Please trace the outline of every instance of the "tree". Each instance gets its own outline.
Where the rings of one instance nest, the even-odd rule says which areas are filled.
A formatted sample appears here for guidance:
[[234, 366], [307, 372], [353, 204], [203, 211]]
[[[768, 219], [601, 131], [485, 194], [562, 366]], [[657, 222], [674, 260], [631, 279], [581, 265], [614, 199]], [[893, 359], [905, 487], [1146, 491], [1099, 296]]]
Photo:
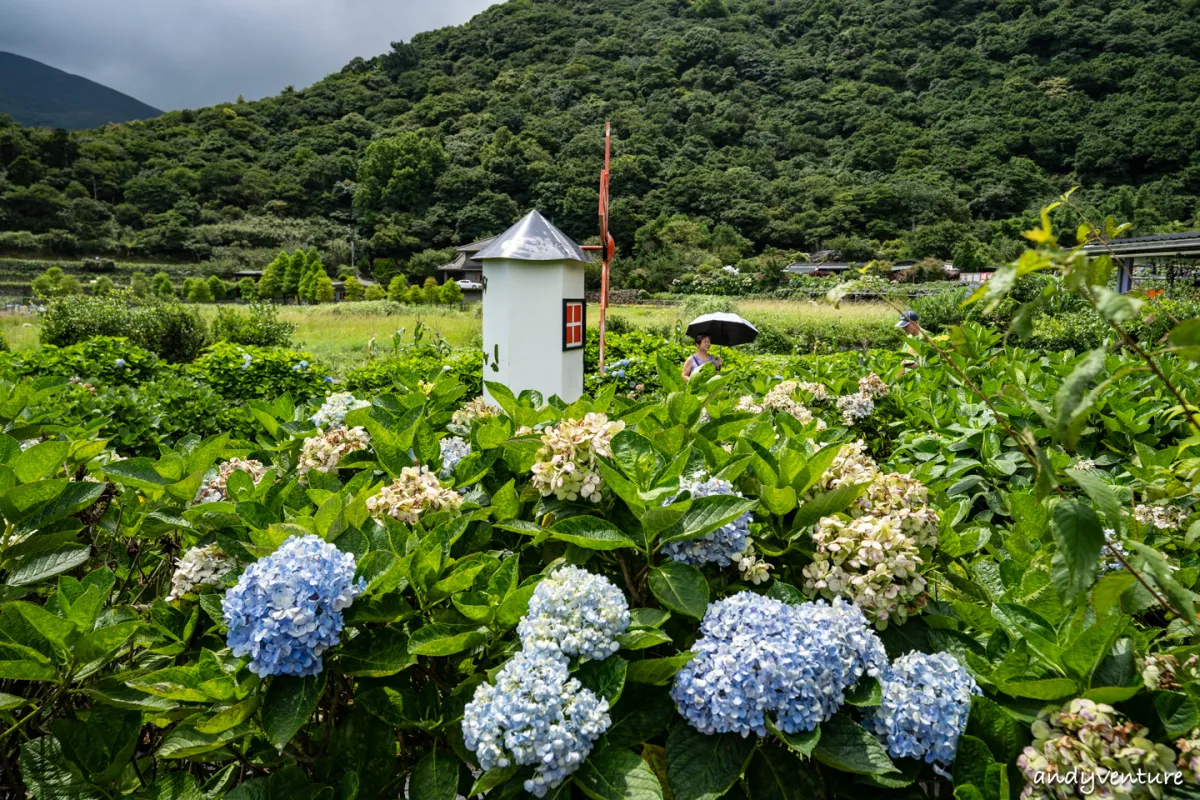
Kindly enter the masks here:
[[195, 278], [187, 295], [187, 299], [193, 303], [212, 303], [214, 299], [213, 293], [210, 288], [208, 282], [202, 279]]
[[281, 290], [281, 296], [285, 298], [294, 298], [298, 296], [300, 279], [307, 263], [307, 254], [302, 250], [296, 250], [288, 260], [287, 266], [283, 278]]
[[130, 285], [130, 289], [135, 297], [144, 297], [151, 293], [152, 289], [150, 282], [144, 273], [140, 272], [136, 272], [131, 276]]
[[190, 301], [191, 296], [195, 283], [200, 279], [193, 277], [188, 277], [184, 279], [181, 288], [180, 295], [185, 302]]
[[315, 302], [315, 288], [317, 280], [325, 274], [324, 266], [315, 248], [307, 256], [303, 272], [299, 282], [298, 293], [301, 300], [307, 302]]
[[246, 302], [255, 302], [258, 298], [258, 287], [252, 277], [243, 277], [238, 283], [238, 289], [241, 299]]
[[421, 286], [414, 284], [408, 288], [406, 298], [406, 303], [413, 305], [418, 305], [424, 302], [424, 297]]
[[402, 275], [395, 275], [388, 284], [387, 293], [387, 299], [393, 302], [401, 303], [405, 302], [407, 294], [408, 287], [406, 278]]
[[462, 289], [456, 281], [448, 279], [439, 289], [439, 298], [442, 304], [458, 304], [462, 302], [463, 298], [463, 293]]
[[176, 298], [176, 290], [168, 273], [164, 271], [154, 274], [152, 281], [152, 290], [155, 295], [166, 298]]
[[346, 279], [344, 287], [346, 301], [354, 302], [363, 300], [365, 295], [365, 287], [357, 277], [351, 276]]
[[[78, 281], [65, 274], [60, 267], [52, 267], [32, 281], [31, 287], [35, 295], [40, 298], [46, 298], [59, 297], [68, 294], [79, 293], [78, 286]], [[76, 292], [69, 291], [71, 285], [67, 279], [73, 279]]]
[[115, 290], [115, 286], [112, 280], [107, 276], [101, 276], [94, 281], [92, 290], [93, 295], [102, 297], [112, 294]]
[[58, 286], [58, 295], [63, 296], [74, 295], [83, 293], [81, 284], [77, 277], [66, 273], [62, 278]]
[[416, 210], [427, 205], [437, 177], [447, 164], [448, 159], [440, 141], [416, 132], [405, 132], [398, 135], [377, 140], [369, 145], [360, 161], [357, 173], [358, 185], [354, 198], [355, 207], [365, 212]]
[[332, 279], [327, 275], [322, 275], [316, 279], [314, 294], [314, 298], [317, 303], [328, 303], [333, 302], [335, 295]]
[[431, 276], [425, 279], [422, 289], [421, 296], [421, 302], [432, 305], [439, 303], [439, 286], [436, 279]]
[[290, 256], [285, 252], [281, 251], [264, 269], [257, 288], [259, 296], [263, 298], [277, 298], [283, 296], [283, 290], [285, 274], [290, 264]]
[[227, 298], [227, 288], [225, 282], [215, 275], [209, 277], [206, 283], [214, 301], [221, 301]]
[[373, 276], [375, 280], [380, 286], [389, 287], [392, 280], [398, 273], [395, 260], [391, 258], [378, 258], [373, 260]]
[[374, 301], [385, 300], [387, 296], [386, 292], [379, 284], [372, 284], [366, 288], [365, 297], [367, 301]]

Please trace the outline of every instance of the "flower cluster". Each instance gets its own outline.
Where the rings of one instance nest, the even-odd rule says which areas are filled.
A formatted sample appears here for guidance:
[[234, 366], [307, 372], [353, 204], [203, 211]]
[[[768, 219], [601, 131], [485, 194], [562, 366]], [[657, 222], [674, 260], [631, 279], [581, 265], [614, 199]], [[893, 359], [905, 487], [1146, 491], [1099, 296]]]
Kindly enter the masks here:
[[310, 419], [318, 428], [337, 427], [343, 424], [346, 414], [353, 410], [370, 406], [370, 402], [356, 399], [353, 394], [346, 392], [330, 394], [321, 407]]
[[369, 514], [377, 520], [387, 516], [409, 524], [416, 524], [424, 515], [445, 509], [457, 510], [461, 507], [463, 500], [461, 495], [442, 486], [437, 476], [425, 466], [403, 468], [399, 477], [390, 484], [382, 487], [379, 493], [366, 501]]
[[525, 782], [525, 789], [540, 798], [557, 786], [584, 763], [596, 739], [609, 728], [608, 703], [569, 676], [569, 658], [604, 660], [619, 648], [616, 637], [627, 628], [631, 617], [623, 593], [607, 579], [570, 565], [554, 572], [539, 584], [531, 597], [528, 613], [517, 626], [523, 649], [499, 671], [495, 685], [481, 684], [465, 708], [462, 723], [465, 745], [476, 753], [481, 769], [503, 768], [513, 764], [537, 767], [533, 777]]
[[766, 582], [770, 578], [769, 571], [774, 567], [756, 555], [753, 545], [748, 543], [746, 549], [737, 555], [738, 559], [738, 568], [742, 579], [756, 585]]
[[959, 737], [966, 728], [971, 695], [982, 695], [976, 682], [954, 657], [946, 653], [928, 654], [912, 652], [894, 661], [881, 681], [882, 699], [871, 720], [875, 731], [893, 758], [910, 757], [947, 766], [954, 761]]
[[849, 597], [881, 630], [890, 622], [901, 623], [927, 603], [926, 582], [919, 570], [923, 563], [916, 541], [901, 530], [899, 519], [894, 516], [865, 516], [860, 518], [824, 517], [814, 528], [812, 537], [817, 550], [814, 561], [803, 568], [804, 588], [808, 596]]
[[837, 401], [837, 407], [841, 414], [845, 425], [853, 425], [868, 418], [873, 414], [875, 406], [872, 395], [866, 392], [861, 392], [854, 394], [840, 396]]
[[94, 395], [96, 390], [94, 385], [90, 383], [82, 381], [78, 376], [73, 376], [69, 381], [71, 385], [79, 386]]
[[611, 456], [610, 443], [612, 438], [626, 426], [622, 421], [610, 422], [605, 414], [589, 413], [581, 420], [564, 420], [558, 426], [546, 430], [541, 437], [543, 445], [536, 455], [536, 462], [532, 468], [532, 484], [544, 496], [554, 495], [560, 500], [573, 501], [580, 497], [594, 503], [600, 502], [603, 483], [595, 462], [598, 456]]
[[865, 614], [881, 629], [894, 620], [901, 623], [926, 603], [926, 582], [919, 571], [925, 562], [919, 550], [937, 545], [940, 515], [928, 503], [928, 488], [908, 474], [884, 474], [866, 453], [862, 440], [842, 445], [832, 464], [808, 495], [866, 482], [867, 488], [844, 515], [824, 517], [814, 527], [812, 537], [817, 550], [813, 562], [803, 568], [805, 592], [811, 597], [847, 597], [863, 608]]
[[543, 797], [583, 764], [597, 739], [611, 726], [607, 700], [599, 698], [570, 676], [566, 662], [542, 651], [522, 652], [515, 655], [497, 674], [495, 685], [481, 684], [463, 711], [462, 728], [465, 746], [475, 752], [481, 769], [488, 770], [516, 765], [536, 767], [534, 776], [525, 782], [524, 789], [538, 797]]
[[630, 621], [628, 604], [621, 590], [605, 578], [573, 565], [559, 569], [539, 583], [530, 600], [528, 613], [518, 625], [518, 634], [526, 651], [539, 650], [563, 657], [578, 657], [581, 661], [606, 659], [620, 648], [615, 638], [626, 630]]
[[1181, 664], [1176, 657], [1170, 654], [1148, 654], [1142, 664], [1141, 675], [1146, 688], [1152, 690], [1172, 690], [1180, 688], [1181, 684], [1194, 682], [1200, 678], [1200, 657], [1194, 654], [1190, 656]]
[[1134, 509], [1134, 518], [1139, 524], [1150, 525], [1159, 530], [1175, 530], [1183, 527], [1190, 514], [1189, 509], [1175, 506], [1138, 504]]
[[828, 389], [824, 384], [813, 382], [796, 382], [796, 388], [808, 393], [814, 402], [827, 402], [830, 397]]
[[[802, 424], [806, 425], [814, 421], [815, 417], [809, 409], [793, 398], [800, 385], [795, 380], [787, 380], [777, 384], [766, 393], [760, 402], [756, 402], [754, 398], [748, 395], [740, 397], [734, 410], [745, 411], [757, 414], [766, 411], [784, 411]], [[823, 420], [817, 419], [817, 430], [824, 430], [826, 426]]]
[[304, 440], [298, 464], [298, 474], [303, 483], [305, 474], [313, 470], [324, 473], [335, 473], [340, 462], [349, 453], [369, 449], [371, 439], [362, 427], [354, 428], [333, 428], [324, 433]]
[[844, 700], [845, 692], [865, 674], [878, 676], [887, 663], [882, 646], [859, 610], [837, 599], [832, 607], [820, 602], [795, 606], [745, 591], [710, 605], [701, 624], [701, 638], [692, 646], [696, 656], [676, 674], [671, 693], [680, 714], [699, 732], [766, 736], [768, 714], [779, 729], [790, 734], [810, 730], [834, 714]]
[[1084, 459], [1080, 458], [1072, 467], [1072, 469], [1083, 471], [1091, 471], [1097, 468], [1096, 462], [1091, 459]]
[[1164, 781], [1162, 775], [1175, 772], [1175, 754], [1168, 746], [1150, 742], [1147, 729], [1127, 720], [1111, 706], [1077, 697], [1061, 709], [1050, 708], [1042, 712], [1032, 726], [1033, 744], [1025, 748], [1016, 764], [1026, 777], [1026, 784], [1020, 796], [1024, 800], [1063, 800], [1069, 798], [1090, 796], [1092, 789], [1097, 797], [1130, 796], [1148, 796], [1153, 786], [1111, 783], [1104, 779], [1110, 775], [1137, 775], [1140, 770], [1161, 786]]
[[[712, 563], [725, 567], [737, 560], [748, 547], [751, 514], [748, 512], [732, 522], [701, 537], [688, 540], [668, 542], [663, 547], [664, 554], [676, 561], [696, 566]], [[684, 478], [680, 485], [681, 490], [690, 492], [693, 498], [709, 496], [718, 494], [740, 496], [729, 482], [714, 478], [701, 480]], [[665, 501], [664, 505], [674, 502], [673, 498]]]
[[170, 592], [165, 599], [169, 602], [180, 599], [187, 594], [195, 593], [200, 587], [220, 585], [222, 578], [235, 568], [236, 562], [228, 558], [215, 543], [201, 547], [192, 547], [180, 558], [176, 560], [176, 569], [172, 577]]
[[479, 396], [473, 399], [452, 414], [452, 424], [462, 427], [469, 427], [475, 422], [499, 417], [501, 413], [500, 409], [488, 404], [483, 397]]
[[245, 460], [238, 458], [233, 458], [219, 466], [215, 472], [208, 475], [198, 491], [195, 502], [206, 503], [227, 500], [226, 484], [229, 477], [234, 471], [242, 471], [248, 473], [257, 486], [269, 468], [256, 460]]
[[1176, 741], [1176, 746], [1179, 750], [1180, 754], [1177, 764], [1178, 769], [1185, 771], [1185, 775], [1194, 783], [1200, 783], [1200, 728], [1191, 730], [1189, 737], [1181, 738]]
[[440, 447], [443, 465], [440, 473], [442, 477], [448, 477], [454, 470], [459, 461], [472, 452], [470, 444], [462, 438], [456, 437], [448, 437], [440, 440]]
[[223, 599], [224, 618], [229, 629], [227, 642], [235, 656], [251, 656], [250, 670], [261, 677], [284, 674], [306, 676], [319, 674], [323, 668], [322, 653], [337, 643], [343, 627], [342, 613], [365, 587], [365, 580], [355, 581], [355, 557], [314, 535], [289, 538], [275, 553], [250, 565]]
[[860, 393], [864, 393], [877, 398], [887, 396], [890, 390], [889, 385], [882, 380], [876, 373], [872, 372], [867, 376], [862, 378], [858, 381], [858, 385]]

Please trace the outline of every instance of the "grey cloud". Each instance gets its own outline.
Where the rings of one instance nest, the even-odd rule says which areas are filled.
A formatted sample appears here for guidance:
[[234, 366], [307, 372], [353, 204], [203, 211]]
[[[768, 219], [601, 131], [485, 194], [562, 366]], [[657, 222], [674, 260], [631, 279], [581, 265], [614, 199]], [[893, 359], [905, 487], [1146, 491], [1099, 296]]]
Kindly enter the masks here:
[[463, 23], [497, 0], [437, 0], [433, 2], [402, 0], [3, 0], [0, 18], [0, 50], [13, 52], [107, 85], [161, 109], [193, 108], [234, 100], [241, 94], [248, 100], [278, 93], [285, 85], [306, 86], [339, 69], [356, 56], [370, 57], [388, 50], [391, 41], [410, 39], [417, 32]]

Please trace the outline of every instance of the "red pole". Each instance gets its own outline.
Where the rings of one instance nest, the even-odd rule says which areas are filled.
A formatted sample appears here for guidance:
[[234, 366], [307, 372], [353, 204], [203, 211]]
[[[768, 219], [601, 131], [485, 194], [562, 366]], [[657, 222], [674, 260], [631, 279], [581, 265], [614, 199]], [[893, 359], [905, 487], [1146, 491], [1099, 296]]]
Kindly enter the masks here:
[[600, 208], [602, 260], [602, 283], [600, 297], [599, 342], [599, 368], [601, 376], [605, 375], [606, 322], [609, 288], [609, 266], [612, 255], [611, 236], [608, 229], [609, 191], [609, 176], [611, 149], [611, 123], [606, 123], [605, 146], [605, 166], [601, 177], [600, 200]]

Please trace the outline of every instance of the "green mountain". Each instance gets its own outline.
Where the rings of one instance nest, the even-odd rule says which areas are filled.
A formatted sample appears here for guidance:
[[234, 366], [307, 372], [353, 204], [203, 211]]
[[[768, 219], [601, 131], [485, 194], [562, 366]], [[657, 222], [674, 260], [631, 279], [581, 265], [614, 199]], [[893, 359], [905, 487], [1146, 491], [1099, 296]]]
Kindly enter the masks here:
[[87, 79], [64, 72], [32, 59], [0, 51], [0, 114], [7, 114], [21, 124], [36, 127], [75, 129], [95, 128], [114, 122], [144, 119], [159, 116], [162, 112], [133, 98]]
[[[579, 240], [594, 235], [604, 121], [614, 123], [613, 228], [622, 252], [618, 277], [629, 286], [661, 286], [688, 269], [832, 247], [847, 257], [950, 257], [988, 261], [1012, 257], [1037, 208], [1078, 183], [1080, 208], [1132, 222], [1141, 234], [1195, 225], [1200, 199], [1200, 17], [1194, 0], [607, 0], [509, 0], [462, 26], [422, 34], [376, 58], [358, 59], [314, 86], [255, 102], [167, 113], [156, 119], [67, 135], [0, 125], [0, 248], [79, 249], [215, 260], [219, 268], [266, 263], [277, 248], [318, 244], [330, 265], [346, 261], [351, 226], [359, 254], [396, 258], [417, 275], [441, 255], [425, 252], [492, 235], [534, 206]], [[1061, 209], [1055, 218], [1063, 230], [1074, 230], [1074, 209]]]

